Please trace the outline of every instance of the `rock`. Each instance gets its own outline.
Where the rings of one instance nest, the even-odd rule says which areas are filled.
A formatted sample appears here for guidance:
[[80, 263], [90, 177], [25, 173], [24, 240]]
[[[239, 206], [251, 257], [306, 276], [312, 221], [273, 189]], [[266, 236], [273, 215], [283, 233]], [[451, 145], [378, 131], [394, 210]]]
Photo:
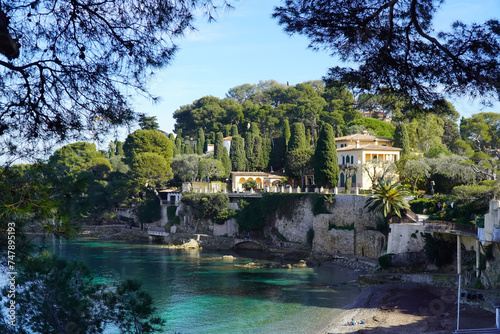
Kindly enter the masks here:
[[222, 257], [223, 261], [232, 262], [235, 260], [235, 257], [231, 255], [225, 255]]

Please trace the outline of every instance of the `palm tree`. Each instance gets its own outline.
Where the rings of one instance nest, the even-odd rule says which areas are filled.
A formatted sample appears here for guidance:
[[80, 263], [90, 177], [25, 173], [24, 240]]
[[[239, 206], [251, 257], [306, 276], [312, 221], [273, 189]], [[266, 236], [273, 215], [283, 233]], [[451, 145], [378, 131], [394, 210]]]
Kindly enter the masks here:
[[393, 216], [396, 215], [401, 218], [401, 210], [410, 208], [409, 202], [404, 197], [409, 195], [408, 190], [398, 182], [392, 184], [390, 179], [385, 180], [380, 180], [373, 188], [373, 195], [366, 200], [365, 206], [370, 212], [374, 211], [382, 214], [390, 225]]

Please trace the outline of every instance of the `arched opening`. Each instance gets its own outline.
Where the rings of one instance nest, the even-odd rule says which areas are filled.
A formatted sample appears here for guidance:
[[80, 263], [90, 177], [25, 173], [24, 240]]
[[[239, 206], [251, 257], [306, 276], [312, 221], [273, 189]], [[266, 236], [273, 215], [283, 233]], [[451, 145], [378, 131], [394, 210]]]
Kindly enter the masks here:
[[346, 159], [346, 163], [349, 164], [350, 162], [349, 156], [347, 156]]
[[356, 175], [355, 173], [352, 177], [352, 186], [357, 187], [356, 184]]
[[340, 176], [340, 187], [345, 187], [345, 178], [344, 173], [341, 173]]
[[345, 158], [346, 157], [342, 156], [342, 164], [345, 164]]
[[262, 188], [262, 186], [263, 182], [261, 178], [256, 178], [257, 188]]

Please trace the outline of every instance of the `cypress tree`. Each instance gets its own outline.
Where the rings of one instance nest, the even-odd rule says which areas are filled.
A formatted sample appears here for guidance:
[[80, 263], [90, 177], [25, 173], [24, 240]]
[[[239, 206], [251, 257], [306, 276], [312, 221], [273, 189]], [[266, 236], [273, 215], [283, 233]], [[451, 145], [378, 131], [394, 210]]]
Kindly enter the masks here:
[[335, 143], [335, 138], [331, 124], [324, 124], [319, 135], [313, 161], [315, 183], [318, 185], [332, 188], [337, 186], [339, 177], [339, 166], [337, 162], [337, 153]]
[[124, 156], [124, 149], [123, 151], [124, 142], [120, 141], [117, 141], [116, 144], [116, 154], [122, 156]]
[[221, 161], [224, 167], [225, 171], [224, 176], [225, 178], [229, 176], [231, 172], [231, 162], [227, 152], [227, 148], [224, 145], [223, 135], [220, 131], [216, 134], [216, 138], [214, 146], [214, 159]]
[[231, 127], [231, 131], [230, 135], [233, 136], [235, 136], [239, 134], [237, 125], [235, 124], [234, 123]]
[[222, 162], [225, 172], [223, 176], [224, 178], [228, 178], [230, 176], [232, 168], [231, 163], [228, 152], [226, 147], [223, 147]]
[[258, 125], [258, 124], [253, 122], [252, 124], [251, 122], [250, 132], [255, 136], [260, 135], [260, 131]]
[[254, 153], [253, 170], [256, 171], [260, 171], [265, 167], [263, 163], [263, 143], [262, 138], [258, 135], [257, 134], [254, 138]]
[[266, 136], [263, 140], [262, 149], [262, 153], [261, 158], [262, 168], [267, 170], [269, 168], [272, 149], [272, 142], [271, 138], [267, 137]]
[[402, 149], [401, 153], [402, 158], [410, 153], [409, 138], [407, 130], [406, 124], [402, 123], [399, 123], [396, 127], [395, 131], [394, 146]]
[[197, 138], [197, 148], [196, 152], [198, 155], [202, 155], [205, 151], [204, 152], [205, 142], [205, 137], [204, 132], [202, 128], [200, 128], [198, 129]]
[[283, 121], [283, 136], [285, 139], [285, 144], [287, 145], [291, 136], [290, 128], [288, 119], [286, 117]]
[[229, 124], [225, 124], [223, 128], [224, 130], [224, 137], [226, 137], [230, 136], [231, 130], [232, 130], [232, 126]]
[[214, 144], [214, 159], [216, 159], [222, 162], [222, 158], [224, 145], [223, 135], [222, 132], [218, 132], [216, 135], [215, 141]]
[[246, 167], [246, 158], [245, 154], [243, 138], [239, 136], [234, 136], [232, 139], [231, 147], [230, 152], [230, 157], [232, 168], [232, 170], [237, 171], [245, 171]]
[[244, 148], [246, 159], [246, 170], [251, 171], [255, 170], [254, 169], [255, 152], [254, 147], [254, 137], [253, 133], [250, 131], [246, 133], [244, 144]]
[[276, 138], [272, 139], [272, 145], [270, 159], [270, 164], [274, 171], [278, 171], [284, 168], [285, 163], [286, 151], [286, 138], [283, 136]]
[[293, 123], [291, 129], [291, 134], [290, 139], [288, 143], [288, 152], [299, 149], [304, 149], [309, 147], [306, 143], [305, 127], [303, 123]]
[[183, 142], [181, 137], [178, 135], [175, 140], [174, 153], [174, 155], [183, 154], [182, 146]]

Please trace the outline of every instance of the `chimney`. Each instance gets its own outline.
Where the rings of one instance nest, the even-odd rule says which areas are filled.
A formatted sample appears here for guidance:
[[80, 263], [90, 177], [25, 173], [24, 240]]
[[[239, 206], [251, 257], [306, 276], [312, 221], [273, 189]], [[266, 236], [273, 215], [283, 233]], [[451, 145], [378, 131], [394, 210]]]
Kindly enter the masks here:
[[355, 147], [355, 148], [359, 148], [359, 140], [356, 140]]
[[374, 140], [374, 144], [377, 145], [378, 145], [378, 140], [376, 137]]

